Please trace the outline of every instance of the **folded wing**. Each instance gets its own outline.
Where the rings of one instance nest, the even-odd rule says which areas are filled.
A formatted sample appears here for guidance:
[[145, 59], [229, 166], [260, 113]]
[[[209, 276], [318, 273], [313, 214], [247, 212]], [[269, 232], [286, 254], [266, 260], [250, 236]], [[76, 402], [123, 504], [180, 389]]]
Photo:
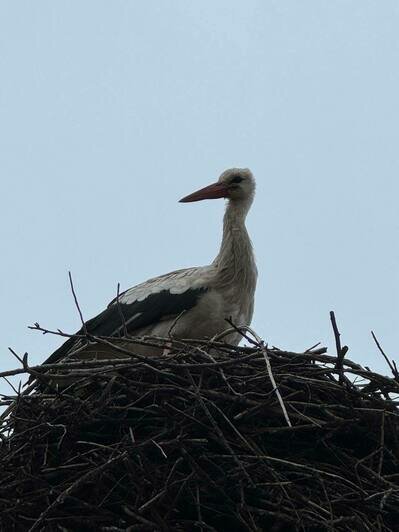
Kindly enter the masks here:
[[[207, 292], [206, 279], [206, 268], [192, 268], [173, 272], [156, 278], [151, 279], [126, 291], [112, 301], [105, 310], [84, 324], [89, 335], [96, 336], [119, 337], [125, 335], [125, 329], [129, 335], [134, 335], [136, 331], [160, 321], [166, 317], [172, 318], [192, 308], [197, 304], [200, 297]], [[81, 339], [70, 338], [47, 359], [45, 363], [56, 363], [72, 352], [84, 346], [86, 341]], [[84, 334], [83, 327], [77, 334]]]

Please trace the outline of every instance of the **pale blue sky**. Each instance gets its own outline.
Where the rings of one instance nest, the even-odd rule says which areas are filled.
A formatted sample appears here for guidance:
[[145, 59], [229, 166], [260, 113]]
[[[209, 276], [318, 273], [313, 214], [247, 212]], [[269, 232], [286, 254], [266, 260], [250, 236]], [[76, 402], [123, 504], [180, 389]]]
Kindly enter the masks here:
[[215, 180], [221, 171], [230, 166], [249, 166], [257, 177], [258, 193], [248, 221], [260, 273], [253, 327], [269, 344], [300, 351], [319, 341], [334, 349], [328, 311], [334, 309], [351, 358], [385, 373], [386, 368], [370, 338], [372, 327], [392, 358], [398, 353], [399, 249], [398, 244], [399, 2], [391, 0], [224, 1], [27, 1], [3, 0], [0, 4], [0, 173], [2, 181], [0, 204], [1, 368], [17, 365], [6, 350], [9, 345], [21, 353], [28, 350], [32, 364], [41, 362], [60, 343], [58, 339], [28, 331], [26, 326], [38, 320], [44, 326], [74, 332], [80, 324], [68, 286], [67, 270], [71, 269], [85, 318], [98, 314], [115, 294], [117, 282], [124, 288], [173, 269], [210, 263], [217, 251], [221, 233], [222, 200], [182, 206], [177, 199]]

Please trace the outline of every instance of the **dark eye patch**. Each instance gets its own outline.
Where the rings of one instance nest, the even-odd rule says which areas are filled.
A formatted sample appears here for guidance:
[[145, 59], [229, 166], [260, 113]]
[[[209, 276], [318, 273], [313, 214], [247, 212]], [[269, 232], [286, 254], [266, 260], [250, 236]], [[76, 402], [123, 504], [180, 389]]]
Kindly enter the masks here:
[[237, 184], [242, 182], [243, 180], [243, 178], [241, 176], [237, 175], [238, 176], [234, 176], [230, 179], [230, 183], [233, 184]]

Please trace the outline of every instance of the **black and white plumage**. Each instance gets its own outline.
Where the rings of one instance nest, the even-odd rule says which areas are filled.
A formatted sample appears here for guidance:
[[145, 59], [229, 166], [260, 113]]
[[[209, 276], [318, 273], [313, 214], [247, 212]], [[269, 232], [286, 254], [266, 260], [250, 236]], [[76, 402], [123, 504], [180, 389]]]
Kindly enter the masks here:
[[[245, 219], [254, 197], [255, 183], [252, 173], [247, 169], [234, 168], [224, 171], [217, 182], [182, 199], [181, 202], [191, 202], [205, 199], [228, 198], [228, 203], [224, 218], [222, 244], [218, 255], [210, 265], [179, 270], [154, 278], [129, 289], [112, 301], [104, 311], [85, 323], [87, 332], [94, 336], [122, 336], [126, 332], [132, 336], [147, 336], [168, 337], [173, 326], [172, 336], [179, 338], [209, 338], [223, 332], [228, 326], [225, 318], [231, 318], [236, 325], [249, 325], [252, 319], [257, 272], [251, 244], [245, 225]], [[110, 356], [109, 350], [103, 345], [91, 343], [87, 345], [75, 339], [71, 338], [52, 354], [46, 362], [53, 363], [63, 359], [73, 352], [75, 356], [83, 357], [94, 356], [101, 358]], [[129, 347], [136, 352], [149, 355], [155, 350], [146, 346]], [[226, 338], [231, 343], [238, 343], [240, 338], [239, 334], [233, 333]]]

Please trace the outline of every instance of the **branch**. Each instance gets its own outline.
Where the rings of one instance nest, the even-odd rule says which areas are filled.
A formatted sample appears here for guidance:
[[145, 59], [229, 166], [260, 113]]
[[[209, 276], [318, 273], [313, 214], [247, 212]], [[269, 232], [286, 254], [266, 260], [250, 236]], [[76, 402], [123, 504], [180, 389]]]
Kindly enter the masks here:
[[371, 331], [371, 334], [375, 343], [376, 343], [378, 349], [383, 356], [387, 363], [395, 379], [399, 381], [399, 375], [398, 370], [394, 361], [391, 362], [388, 357], [385, 353], [375, 335], [373, 331]]
[[345, 379], [344, 377], [343, 366], [344, 357], [348, 351], [348, 347], [346, 345], [341, 347], [340, 337], [340, 333], [338, 329], [336, 321], [334, 312], [330, 310], [330, 317], [334, 333], [337, 353], [337, 359], [335, 367], [339, 373], [339, 381], [342, 385]]
[[79, 314], [82, 325], [83, 331], [87, 337], [88, 333], [85, 321], [84, 321], [83, 317], [78, 301], [74, 288], [71, 272], [69, 271], [68, 273], [70, 284], [71, 289], [75, 303], [76, 306]]

